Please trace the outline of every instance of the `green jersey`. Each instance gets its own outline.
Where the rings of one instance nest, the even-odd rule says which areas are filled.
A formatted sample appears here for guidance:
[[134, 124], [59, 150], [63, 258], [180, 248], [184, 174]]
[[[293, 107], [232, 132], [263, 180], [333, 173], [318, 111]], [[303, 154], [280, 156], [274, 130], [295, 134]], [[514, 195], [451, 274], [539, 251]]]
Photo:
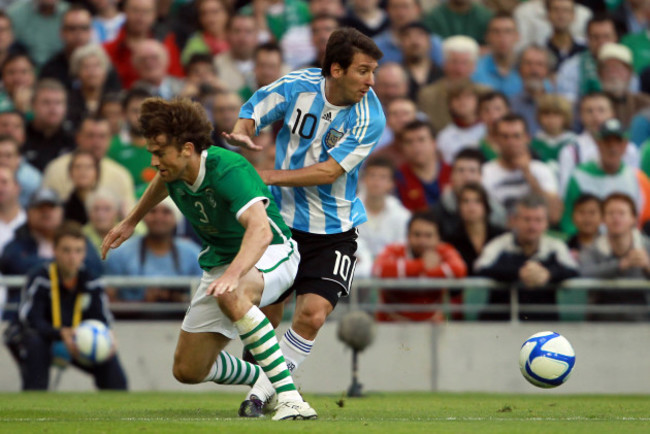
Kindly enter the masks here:
[[192, 186], [180, 179], [166, 184], [170, 196], [190, 223], [203, 243], [202, 250], [199, 256], [199, 264], [206, 271], [214, 267], [231, 263], [239, 250], [245, 230], [238, 220], [242, 213], [258, 201], [263, 201], [266, 206], [266, 211], [273, 234], [272, 244], [281, 244], [291, 237], [291, 232], [282, 219], [276, 204], [270, 192], [253, 167], [245, 158], [238, 154], [218, 147], [212, 147], [202, 152], [198, 177]]

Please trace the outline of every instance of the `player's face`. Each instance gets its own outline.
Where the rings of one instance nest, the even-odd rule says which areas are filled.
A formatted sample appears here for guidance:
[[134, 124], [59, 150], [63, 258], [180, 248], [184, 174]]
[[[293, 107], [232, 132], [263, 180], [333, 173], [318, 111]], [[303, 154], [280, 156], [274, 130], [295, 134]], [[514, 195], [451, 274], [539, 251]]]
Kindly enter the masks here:
[[80, 268], [85, 258], [86, 252], [86, 244], [84, 239], [68, 236], [63, 236], [58, 242], [54, 250], [55, 258], [57, 264], [63, 275], [76, 275]]
[[147, 149], [152, 155], [151, 165], [158, 170], [161, 178], [165, 182], [170, 182], [181, 178], [185, 171], [189, 160], [189, 156], [185, 149], [180, 151], [172, 144], [167, 144], [166, 136], [162, 135], [153, 140], [149, 140], [147, 144]]
[[375, 83], [374, 76], [374, 72], [379, 64], [371, 57], [363, 53], [355, 53], [351, 64], [346, 71], [339, 76], [334, 78], [340, 81], [342, 92], [343, 92], [342, 99], [345, 103], [344, 105], [350, 105], [359, 102], [366, 94]]
[[438, 231], [436, 226], [430, 222], [425, 220], [415, 220], [409, 229], [408, 236], [408, 242], [412, 255], [417, 258], [422, 256], [425, 251], [433, 250], [438, 246], [440, 239]]

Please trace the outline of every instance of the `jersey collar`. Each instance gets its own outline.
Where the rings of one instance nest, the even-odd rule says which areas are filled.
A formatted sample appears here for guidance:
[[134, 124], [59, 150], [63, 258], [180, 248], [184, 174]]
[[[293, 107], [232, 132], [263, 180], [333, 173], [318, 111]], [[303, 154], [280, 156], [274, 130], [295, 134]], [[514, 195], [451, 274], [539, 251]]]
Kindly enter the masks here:
[[340, 110], [344, 110], [350, 106], [338, 106], [333, 104], [328, 101], [326, 96], [325, 89], [325, 83], [326, 79], [324, 78], [322, 79], [321, 80], [320, 87], [323, 100], [326, 106], [336, 109]]
[[186, 182], [186, 184], [190, 190], [194, 193], [196, 193], [203, 182], [205, 175], [206, 170], [205, 166], [205, 162], [207, 157], [207, 150], [203, 150], [201, 154], [200, 166], [198, 175], [194, 183], [191, 185]]

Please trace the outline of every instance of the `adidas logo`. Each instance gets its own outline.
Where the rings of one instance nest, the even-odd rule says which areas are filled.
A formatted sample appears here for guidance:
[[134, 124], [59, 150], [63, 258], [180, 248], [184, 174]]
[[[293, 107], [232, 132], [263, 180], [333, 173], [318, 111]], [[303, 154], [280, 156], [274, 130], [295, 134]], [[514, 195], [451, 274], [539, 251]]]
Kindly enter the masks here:
[[332, 119], [331, 112], [326, 112], [322, 117], [322, 119], [328, 122], [331, 122]]

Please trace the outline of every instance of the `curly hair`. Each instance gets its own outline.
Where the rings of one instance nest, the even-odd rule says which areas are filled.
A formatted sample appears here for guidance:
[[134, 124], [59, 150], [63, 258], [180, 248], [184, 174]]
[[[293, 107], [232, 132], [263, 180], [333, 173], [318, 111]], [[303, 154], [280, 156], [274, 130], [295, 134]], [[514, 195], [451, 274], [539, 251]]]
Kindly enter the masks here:
[[178, 150], [182, 149], [183, 144], [189, 142], [193, 144], [196, 152], [200, 153], [212, 145], [212, 135], [213, 127], [203, 108], [199, 103], [186, 99], [179, 98], [169, 101], [157, 97], [146, 99], [143, 103], [141, 109], [140, 124], [145, 138], [154, 140], [161, 135], [165, 135], [167, 139], [167, 145], [175, 145]]

